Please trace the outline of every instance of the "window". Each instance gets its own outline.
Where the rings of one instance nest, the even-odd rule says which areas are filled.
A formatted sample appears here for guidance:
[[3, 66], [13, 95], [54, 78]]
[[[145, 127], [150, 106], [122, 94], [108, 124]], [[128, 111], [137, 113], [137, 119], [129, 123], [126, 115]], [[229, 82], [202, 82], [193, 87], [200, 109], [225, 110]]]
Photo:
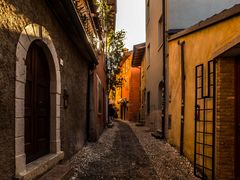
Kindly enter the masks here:
[[146, 90], [145, 88], [142, 92], [142, 106], [145, 110], [146, 102], [145, 103], [146, 100]]
[[168, 129], [171, 129], [172, 127], [172, 115], [169, 115], [168, 118]]
[[98, 107], [98, 113], [102, 113], [102, 112], [103, 106], [102, 108], [103, 104], [103, 94], [101, 82], [98, 76], [97, 77], [97, 101], [98, 105], [97, 103]]
[[164, 87], [163, 84], [162, 80], [159, 84], [158, 91], [158, 110], [162, 110], [163, 96], [163, 90]]
[[149, 116], [150, 112], [150, 91], [148, 91], [147, 94], [147, 113]]
[[147, 48], [147, 69], [150, 65], [150, 43]]
[[164, 34], [163, 29], [163, 17], [161, 16], [158, 22], [158, 47], [160, 47], [163, 43], [163, 38]]

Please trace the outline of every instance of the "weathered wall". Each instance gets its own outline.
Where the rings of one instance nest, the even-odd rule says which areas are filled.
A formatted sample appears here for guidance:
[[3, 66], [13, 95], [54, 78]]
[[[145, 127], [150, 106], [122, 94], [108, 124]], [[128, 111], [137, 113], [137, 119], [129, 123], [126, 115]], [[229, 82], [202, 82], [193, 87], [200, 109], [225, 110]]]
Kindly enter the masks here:
[[140, 88], [141, 94], [140, 92], [141, 100], [141, 120], [145, 120], [145, 116], [147, 112], [146, 111], [146, 92], [145, 93], [144, 95], [144, 91], [146, 91], [146, 59], [146, 53], [145, 53], [141, 63], [141, 83]]
[[[91, 141], [96, 141], [100, 136], [104, 129], [105, 124], [107, 123], [106, 110], [106, 77], [104, 67], [104, 56], [105, 55], [101, 54], [99, 56], [99, 63], [94, 71], [93, 76], [94, 76], [93, 81], [93, 87], [92, 92], [93, 90], [93, 96], [92, 101], [93, 99], [93, 105], [91, 111], [92, 115], [90, 120], [89, 139]], [[101, 83], [102, 97], [102, 112], [98, 112], [98, 108], [99, 104], [98, 99], [98, 94], [97, 89], [98, 77]]]
[[20, 28], [15, 26], [21, 26], [22, 24], [17, 25], [17, 23], [11, 23], [11, 17], [15, 16], [17, 18], [14, 14], [15, 7], [3, 1], [0, 1], [0, 37], [1, 41], [0, 48], [0, 144], [1, 142], [0, 151], [0, 169], [1, 179], [11, 179], [14, 174], [15, 168], [15, 159], [14, 161], [15, 154], [14, 145], [15, 130], [14, 132], [15, 126], [14, 122], [15, 112], [15, 62], [16, 60], [15, 55], [16, 47], [18, 40], [19, 36]]
[[14, 154], [14, 131], [15, 127], [14, 118], [15, 75], [16, 51], [16, 47], [20, 34], [28, 24], [35, 23], [39, 24], [45, 27], [49, 32], [57, 51], [58, 57], [64, 59], [64, 65], [61, 70], [62, 89], [67, 89], [69, 96], [69, 107], [66, 109], [62, 109], [61, 128], [62, 148], [66, 154], [65, 158], [68, 158], [79, 150], [85, 141], [86, 117], [87, 78], [87, 64], [69, 39], [67, 34], [61, 30], [61, 28], [50, 10], [45, 3], [45, 1], [29, 0], [10, 1], [6, 0], [0, 0], [0, 37], [1, 41], [0, 50], [0, 109], [1, 113], [0, 120], [0, 141], [1, 145], [0, 150], [0, 173], [2, 179], [10, 179], [14, 174], [14, 165], [15, 167]]
[[129, 121], [137, 121], [139, 120], [140, 106], [140, 67], [131, 67], [131, 75], [130, 82], [129, 101]]
[[[172, 128], [169, 132], [169, 142], [174, 145], [178, 147], [180, 146], [180, 134], [181, 102], [181, 90], [180, 57], [181, 57], [180, 50], [180, 46], [178, 45], [178, 41], [185, 41], [185, 62], [186, 86], [185, 84], [186, 91], [185, 114], [184, 149], [184, 153], [193, 163], [194, 155], [194, 117], [195, 95], [195, 67], [200, 64], [204, 64], [205, 68], [207, 67], [207, 62], [213, 59], [213, 55], [220, 49], [227, 46], [231, 42], [235, 42], [237, 37], [239, 38], [240, 32], [240, 17], [234, 17], [232, 18], [204, 29], [196, 32], [171, 41], [169, 43], [169, 83], [171, 98], [171, 102], [169, 105], [169, 112], [172, 116]], [[221, 106], [216, 108], [220, 108], [219, 111], [222, 111]], [[216, 151], [220, 151], [220, 149], [216, 149]], [[222, 91], [224, 91], [224, 85]], [[222, 162], [226, 162], [223, 159]], [[206, 77], [206, 73], [204, 76]]]
[[[130, 82], [131, 76], [131, 68], [132, 56], [132, 52], [131, 54], [127, 59], [122, 62], [120, 69], [121, 73], [118, 76], [118, 78], [123, 78], [122, 85], [116, 89], [116, 98], [115, 103], [118, 109], [119, 109], [118, 114], [119, 119], [121, 115], [120, 106], [122, 106], [118, 103], [121, 98], [125, 98], [128, 102], [129, 100], [130, 86], [131, 86]], [[125, 115], [125, 119], [128, 120], [129, 120], [129, 111], [127, 108]]]
[[235, 161], [234, 159], [235, 155], [235, 140], [236, 142], [235, 133], [235, 103], [236, 105], [235, 98], [235, 58], [228, 58], [226, 59], [219, 59], [216, 65], [217, 67], [217, 98], [216, 105], [218, 108], [216, 114], [216, 173], [216, 179], [234, 179], [235, 174], [235, 169], [234, 165]]
[[150, 92], [150, 114], [146, 116], [146, 123], [150, 128], [154, 130], [162, 128], [161, 127], [161, 120], [160, 111], [158, 105], [159, 96], [158, 91], [158, 87], [160, 83], [163, 79], [163, 43], [159, 43], [159, 40], [162, 35], [159, 31], [159, 22], [162, 15], [162, 3], [163, 2], [159, 1], [150, 0], [149, 15], [149, 19], [147, 16], [146, 19], [146, 94], [149, 90]]

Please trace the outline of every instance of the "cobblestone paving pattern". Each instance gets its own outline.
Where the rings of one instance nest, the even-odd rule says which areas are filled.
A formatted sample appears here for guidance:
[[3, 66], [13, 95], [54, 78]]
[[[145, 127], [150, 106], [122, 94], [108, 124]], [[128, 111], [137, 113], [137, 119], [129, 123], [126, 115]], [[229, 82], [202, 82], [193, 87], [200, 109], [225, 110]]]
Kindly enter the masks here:
[[168, 144], [163, 141], [158, 140], [152, 137], [149, 132], [145, 131], [146, 127], [137, 127], [132, 123], [120, 121], [115, 121], [113, 128], [105, 130], [101, 137], [97, 143], [89, 143], [73, 158], [71, 162], [74, 168], [74, 175], [69, 179], [72, 180], [80, 179], [87, 180], [101, 180], [99, 179], [108, 180], [138, 180], [177, 179], [196, 179], [193, 174], [192, 167], [186, 158], [180, 156], [176, 150]]
[[196, 180], [200, 179], [194, 176], [193, 167], [192, 165], [186, 157], [180, 155], [178, 151], [165, 141], [157, 139], [151, 136], [149, 132], [146, 131], [147, 127], [136, 127], [134, 123], [126, 122], [132, 129], [135, 134], [138, 138], [141, 144], [148, 156], [156, 171], [158, 175], [159, 179], [168, 180]]
[[95, 179], [102, 179], [107, 180], [114, 179], [118, 180], [133, 179], [158, 179], [155, 171], [149, 160], [149, 159], [142, 147], [137, 138], [129, 126], [123, 122], [115, 122], [114, 128], [106, 130], [104, 133], [96, 144], [92, 143], [83, 148], [74, 159], [75, 169], [75, 175], [70, 179], [84, 179], [88, 180]]

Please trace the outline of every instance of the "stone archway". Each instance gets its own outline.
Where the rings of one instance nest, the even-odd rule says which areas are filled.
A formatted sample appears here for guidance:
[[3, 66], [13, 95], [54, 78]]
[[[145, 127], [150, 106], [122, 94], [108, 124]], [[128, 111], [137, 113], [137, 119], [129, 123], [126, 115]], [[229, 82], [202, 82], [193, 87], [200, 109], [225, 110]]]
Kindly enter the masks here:
[[[58, 160], [63, 158], [63, 154], [60, 149], [60, 106], [61, 84], [60, 71], [59, 62], [55, 48], [51, 38], [49, 34], [45, 28], [37, 24], [30, 24], [25, 27], [21, 34], [17, 45], [16, 54], [16, 70], [15, 105], [15, 154], [16, 176], [24, 176], [33, 177], [38, 175], [44, 172], [50, 166], [56, 164]], [[26, 162], [26, 156], [24, 146], [24, 135], [25, 131], [24, 126], [24, 109], [25, 95], [26, 73], [26, 67], [25, 62], [27, 55], [28, 50], [30, 46], [33, 42], [41, 46], [45, 54], [46, 54], [49, 66], [50, 76], [50, 110], [50, 150], [51, 156], [45, 157], [44, 160], [36, 160], [37, 162], [32, 164], [37, 167], [31, 168], [27, 166], [29, 166]], [[48, 163], [48, 165], [43, 166], [44, 163]]]

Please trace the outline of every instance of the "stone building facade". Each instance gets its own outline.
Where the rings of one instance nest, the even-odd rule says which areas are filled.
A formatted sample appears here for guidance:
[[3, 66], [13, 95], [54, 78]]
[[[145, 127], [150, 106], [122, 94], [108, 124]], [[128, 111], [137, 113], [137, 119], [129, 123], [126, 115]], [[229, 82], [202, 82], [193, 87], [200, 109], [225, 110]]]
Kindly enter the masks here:
[[103, 53], [99, 55], [99, 63], [94, 71], [91, 72], [90, 76], [92, 87], [92, 95], [89, 97], [92, 97], [91, 101], [91, 103], [89, 122], [90, 120], [89, 129], [88, 141], [96, 141], [100, 136], [104, 129], [104, 128], [108, 122], [107, 119], [107, 100], [106, 79], [104, 55]]
[[0, 109], [1, 113], [0, 118], [0, 140], [1, 144], [0, 151], [0, 169], [1, 179], [10, 179], [15, 178], [32, 179], [40, 175], [63, 159], [67, 160], [79, 150], [86, 141], [90, 130], [89, 115], [90, 86], [94, 83], [90, 79], [89, 75], [94, 69], [98, 63], [98, 56], [88, 39], [84, 28], [80, 22], [79, 16], [73, 2], [64, 0], [56, 1], [52, 0], [40, 1], [16, 1], [0, 0], [0, 36], [1, 40], [0, 49]]
[[140, 68], [138, 67], [132, 67], [133, 53], [132, 51], [128, 52], [125, 52], [124, 58], [122, 60], [120, 64], [120, 72], [117, 76], [118, 80], [120, 78], [122, 83], [116, 88], [116, 93], [114, 101], [116, 106], [118, 110], [118, 117], [124, 120], [135, 121], [139, 120], [140, 106]]
[[145, 117], [147, 113], [147, 109], [146, 108], [147, 104], [146, 99], [146, 65], [145, 67], [146, 61], [145, 53], [146, 51], [146, 45], [145, 43], [141, 43], [133, 46], [133, 54], [132, 63], [132, 67], [136, 67], [140, 68], [140, 79], [137, 80], [138, 83], [139, 81], [139, 85], [140, 89], [136, 88], [135, 87], [136, 91], [139, 91], [139, 98], [141, 99], [137, 100], [141, 103], [135, 108], [138, 108], [139, 115], [138, 120], [139, 123], [145, 124]]
[[116, 107], [117, 107], [118, 113], [118, 117], [124, 120], [129, 120], [128, 104], [129, 100], [130, 89], [131, 67], [132, 51], [128, 52], [129, 51], [126, 51], [122, 60], [121, 59], [120, 67], [119, 65], [120, 72], [117, 76], [117, 79], [121, 80], [121, 84], [120, 85], [116, 87], [116, 92], [115, 99], [113, 100]]
[[176, 33], [198, 22], [224, 10], [240, 2], [237, 0], [185, 0], [181, 1], [177, 0], [163, 0], [159, 1], [149, 0], [145, 0], [146, 8], [146, 79], [146, 98], [149, 103], [149, 112], [146, 117], [146, 123], [153, 131], [162, 132], [161, 137], [168, 138], [168, 126], [169, 118], [171, 119], [168, 113], [168, 103], [169, 99], [168, 80], [168, 44], [167, 42], [168, 36]]
[[214, 179], [240, 179], [239, 152], [240, 152], [239, 105], [239, 87], [240, 82], [239, 67], [239, 47], [240, 39], [239, 22], [240, 4], [235, 6], [209, 18], [193, 26], [170, 37], [169, 46], [169, 92], [171, 99], [169, 106], [169, 113], [171, 116], [171, 126], [169, 126], [169, 142], [178, 148], [180, 152], [189, 158], [195, 166], [195, 174], [201, 178]]

